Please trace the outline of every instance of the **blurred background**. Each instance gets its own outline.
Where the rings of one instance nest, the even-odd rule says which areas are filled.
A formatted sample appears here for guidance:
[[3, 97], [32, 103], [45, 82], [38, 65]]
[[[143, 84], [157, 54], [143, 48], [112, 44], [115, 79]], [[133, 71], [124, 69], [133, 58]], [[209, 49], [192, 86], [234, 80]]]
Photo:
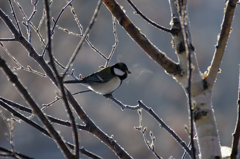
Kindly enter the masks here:
[[[110, 63], [125, 62], [132, 73], [113, 94], [116, 98], [129, 105], [137, 105], [137, 100], [141, 100], [148, 106], [152, 108], [187, 144], [189, 142], [187, 133], [184, 128], [188, 123], [188, 109], [186, 97], [183, 90], [179, 84], [141, 50], [138, 46], [117, 23], [117, 32], [119, 43]], [[75, 95], [76, 99], [86, 112], [101, 129], [111, 136], [134, 158], [146, 158], [151, 159], [156, 158], [147, 148], [143, 140], [142, 134], [133, 127], [140, 125], [137, 111], [126, 110], [122, 111], [120, 107], [103, 97], [92, 92]], [[231, 33], [221, 67], [222, 72], [218, 76], [213, 92], [213, 105], [219, 132], [221, 145], [230, 147], [237, 115], [238, 82], [239, 74], [240, 44], [240, 11], [237, 7]], [[206, 71], [211, 62], [224, 13], [225, 1], [211, 0], [202, 0], [198, 1], [189, 1], [188, 8], [193, 42], [201, 71]], [[64, 158], [54, 142], [25, 123], [16, 122], [15, 133], [15, 150], [29, 156], [40, 159], [53, 158]], [[143, 111], [143, 126], [147, 128], [147, 136], [150, 141], [149, 130], [156, 137], [155, 150], [163, 158], [173, 157], [180, 158], [184, 151], [164, 129], [160, 128], [158, 123]], [[126, 13], [133, 22], [155, 45], [172, 59], [177, 62], [177, 58], [171, 45], [171, 35], [153, 27], [137, 16], [126, 1], [119, 0]], [[112, 16], [103, 4], [96, 21], [90, 33], [90, 40], [94, 46], [107, 56], [111, 51], [114, 40], [112, 25]], [[48, 78], [43, 77], [21, 70], [15, 72], [40, 106], [50, 102], [55, 99], [57, 89]], [[141, 0], [133, 0], [134, 4], [148, 17], [159, 24], [169, 28], [170, 16], [168, 0], [153, 0], [149, 1]], [[100, 65], [104, 65], [105, 61], [85, 43], [76, 59], [73, 67], [76, 75], [86, 76], [98, 70]], [[55, 57], [65, 66], [81, 38], [56, 29], [53, 39], [53, 49]], [[104, 158], [118, 158], [111, 150], [94, 136], [83, 131], [79, 131], [81, 146], [94, 153]], [[25, 67], [29, 66], [40, 72], [44, 72], [35, 61], [29, 57], [27, 52], [18, 42], [2, 42], [14, 57]], [[72, 3], [84, 30], [88, 26], [98, 0], [87, 1], [79, 0]], [[0, 96], [28, 106], [10, 82], [6, 78], [3, 72], [0, 72]], [[68, 7], [64, 12], [59, 21], [58, 25], [75, 33], [81, 33]], [[63, 103], [59, 101], [43, 111], [48, 114], [61, 119], [68, 119]], [[0, 117], [0, 147], [11, 148], [6, 136], [9, 132], [5, 123]], [[54, 125], [61, 133], [65, 140], [72, 142], [72, 134], [71, 129], [58, 125]], [[52, 16], [56, 19], [62, 8], [66, 3], [62, 1], [53, 1], [52, 8]], [[43, 2], [39, 1], [36, 14], [32, 20], [35, 26], [39, 24], [43, 11]], [[32, 44], [38, 53], [42, 53], [42, 45], [36, 33], [32, 32]], [[13, 36], [1, 19], [0, 24], [0, 38], [9, 38]], [[30, 1], [18, 0], [28, 17], [33, 9]], [[27, 37], [26, 30], [22, 23], [24, 19], [18, 7], [13, 3], [23, 34]], [[14, 22], [8, 1], [0, 1], [0, 7]], [[0, 54], [12, 68], [17, 66], [1, 47]], [[87, 89], [79, 84], [66, 85], [73, 93]], [[0, 109], [6, 117], [12, 117], [1, 106]], [[43, 25], [40, 30], [43, 38], [47, 36]], [[35, 116], [33, 120], [38, 121]], [[29, 116], [29, 114], [23, 113], [24, 115]]]

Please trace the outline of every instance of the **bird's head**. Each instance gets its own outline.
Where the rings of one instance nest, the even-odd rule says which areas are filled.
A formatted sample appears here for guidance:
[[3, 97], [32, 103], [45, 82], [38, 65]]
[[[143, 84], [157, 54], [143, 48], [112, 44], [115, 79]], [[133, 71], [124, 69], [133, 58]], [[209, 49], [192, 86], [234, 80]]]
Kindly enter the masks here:
[[112, 66], [112, 70], [113, 74], [117, 76], [122, 80], [125, 80], [123, 79], [127, 78], [128, 74], [132, 74], [131, 73], [128, 69], [128, 68], [125, 63], [119, 62], [121, 63], [117, 63]]

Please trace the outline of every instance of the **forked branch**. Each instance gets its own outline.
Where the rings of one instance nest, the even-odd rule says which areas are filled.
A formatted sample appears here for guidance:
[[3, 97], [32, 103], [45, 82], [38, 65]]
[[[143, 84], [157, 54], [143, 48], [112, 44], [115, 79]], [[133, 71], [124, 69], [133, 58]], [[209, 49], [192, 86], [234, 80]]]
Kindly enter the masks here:
[[103, 1], [105, 5], [116, 18], [117, 19], [119, 23], [131, 37], [146, 53], [148, 55], [157, 63], [164, 68], [165, 71], [170, 74], [173, 75], [181, 74], [181, 70], [178, 64], [177, 64], [169, 58], [166, 55], [166, 54], [161, 51], [148, 40], [144, 34], [140, 32], [139, 28], [138, 28], [132, 23], [118, 3], [114, 0], [103, 0]]
[[122, 110], [127, 109], [133, 110], [137, 110], [142, 108], [143, 109], [149, 114], [159, 123], [160, 127], [165, 129], [178, 143], [191, 157], [191, 151], [186, 144], [172, 129], [157, 115], [154, 110], [146, 105], [141, 101], [138, 101], [138, 104], [134, 106], [124, 104], [120, 101], [115, 98], [111, 95], [107, 97], [109, 98], [108, 99], [112, 100], [114, 103], [121, 107]]

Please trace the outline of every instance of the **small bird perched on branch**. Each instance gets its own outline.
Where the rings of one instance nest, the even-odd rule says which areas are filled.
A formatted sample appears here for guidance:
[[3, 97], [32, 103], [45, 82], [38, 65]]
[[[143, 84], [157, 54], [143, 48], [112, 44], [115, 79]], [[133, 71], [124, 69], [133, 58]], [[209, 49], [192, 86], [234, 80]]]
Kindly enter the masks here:
[[123, 80], [127, 78], [128, 74], [131, 74], [127, 67], [125, 63], [120, 62], [102, 69], [79, 80], [73, 80], [65, 81], [63, 82], [67, 84], [80, 83], [86, 86], [91, 90], [97, 93], [105, 96], [109, 95], [118, 88], [121, 84]]

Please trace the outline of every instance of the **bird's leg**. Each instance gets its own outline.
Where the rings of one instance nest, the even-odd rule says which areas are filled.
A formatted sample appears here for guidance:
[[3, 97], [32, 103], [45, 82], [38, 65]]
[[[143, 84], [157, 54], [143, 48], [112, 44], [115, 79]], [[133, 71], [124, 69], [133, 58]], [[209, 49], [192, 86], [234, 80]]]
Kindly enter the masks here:
[[113, 96], [112, 95], [111, 93], [108, 94], [102, 95], [108, 99], [108, 98]]

